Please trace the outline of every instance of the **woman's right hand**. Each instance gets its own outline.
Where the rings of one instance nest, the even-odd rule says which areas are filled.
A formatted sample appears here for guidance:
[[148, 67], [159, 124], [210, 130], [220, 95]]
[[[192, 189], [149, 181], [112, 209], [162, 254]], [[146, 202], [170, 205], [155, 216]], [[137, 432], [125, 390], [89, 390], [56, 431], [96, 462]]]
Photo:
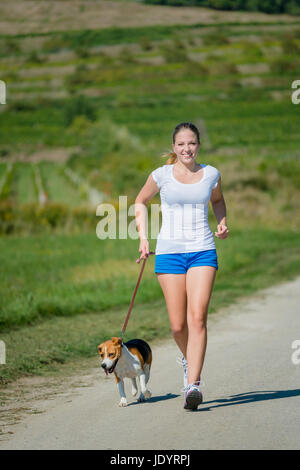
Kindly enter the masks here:
[[142, 259], [148, 258], [148, 257], [150, 253], [149, 245], [149, 241], [146, 239], [144, 239], [140, 241], [139, 251], [140, 253], [140, 257], [137, 261], [138, 263]]

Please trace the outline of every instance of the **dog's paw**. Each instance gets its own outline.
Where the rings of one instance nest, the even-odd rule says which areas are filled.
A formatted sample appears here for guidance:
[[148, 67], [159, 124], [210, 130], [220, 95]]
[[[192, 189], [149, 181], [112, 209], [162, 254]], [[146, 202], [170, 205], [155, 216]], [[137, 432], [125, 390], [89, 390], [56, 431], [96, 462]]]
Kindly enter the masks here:
[[151, 393], [147, 388], [143, 393], [143, 394], [145, 398], [146, 399], [147, 399], [151, 398], [152, 394]]
[[138, 397], [137, 401], [141, 403], [141, 402], [145, 402], [145, 398], [143, 394], [144, 393], [140, 393], [139, 397]]
[[132, 395], [135, 396], [137, 395], [138, 391], [138, 389], [133, 387], [132, 388]]
[[128, 404], [126, 399], [122, 398], [119, 404], [119, 407], [126, 407]]

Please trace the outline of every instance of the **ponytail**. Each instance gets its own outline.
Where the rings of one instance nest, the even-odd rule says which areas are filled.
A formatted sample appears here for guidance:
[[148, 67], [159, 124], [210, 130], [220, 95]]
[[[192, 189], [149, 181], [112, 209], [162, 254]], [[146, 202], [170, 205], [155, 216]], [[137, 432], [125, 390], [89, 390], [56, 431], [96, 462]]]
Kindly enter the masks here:
[[171, 165], [176, 163], [177, 161], [177, 156], [175, 152], [171, 151], [167, 152], [162, 155], [162, 158], [168, 158], [167, 162], [166, 163], [167, 165]]

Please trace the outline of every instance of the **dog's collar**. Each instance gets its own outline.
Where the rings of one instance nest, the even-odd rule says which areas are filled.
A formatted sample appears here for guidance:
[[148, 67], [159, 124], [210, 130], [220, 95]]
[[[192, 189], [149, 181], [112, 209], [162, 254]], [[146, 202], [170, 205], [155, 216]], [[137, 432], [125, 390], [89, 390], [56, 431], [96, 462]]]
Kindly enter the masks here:
[[[114, 371], [116, 366], [119, 359], [119, 357], [118, 357], [114, 365], [112, 373]], [[123, 349], [123, 343], [122, 341], [121, 346]]]
[[[112, 372], [114, 371], [116, 366], [119, 359], [119, 357], [118, 357], [114, 365]], [[123, 349], [123, 343], [122, 341], [121, 346]]]

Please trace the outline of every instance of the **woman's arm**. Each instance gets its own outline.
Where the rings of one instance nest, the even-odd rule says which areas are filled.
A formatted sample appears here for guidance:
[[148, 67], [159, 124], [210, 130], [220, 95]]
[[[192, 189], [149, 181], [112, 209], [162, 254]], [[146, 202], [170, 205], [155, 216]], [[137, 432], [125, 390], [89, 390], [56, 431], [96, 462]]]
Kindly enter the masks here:
[[142, 258], [148, 257], [150, 251], [149, 247], [148, 236], [148, 220], [147, 205], [150, 200], [159, 192], [159, 189], [153, 178], [151, 174], [150, 174], [145, 184], [142, 188], [135, 200], [135, 217], [137, 229], [139, 233], [140, 241], [139, 251]]
[[216, 237], [222, 239], [226, 238], [229, 234], [229, 230], [226, 223], [226, 206], [221, 187], [221, 177], [220, 177], [216, 188], [212, 190], [211, 200], [212, 208], [218, 223], [218, 232], [215, 232]]

